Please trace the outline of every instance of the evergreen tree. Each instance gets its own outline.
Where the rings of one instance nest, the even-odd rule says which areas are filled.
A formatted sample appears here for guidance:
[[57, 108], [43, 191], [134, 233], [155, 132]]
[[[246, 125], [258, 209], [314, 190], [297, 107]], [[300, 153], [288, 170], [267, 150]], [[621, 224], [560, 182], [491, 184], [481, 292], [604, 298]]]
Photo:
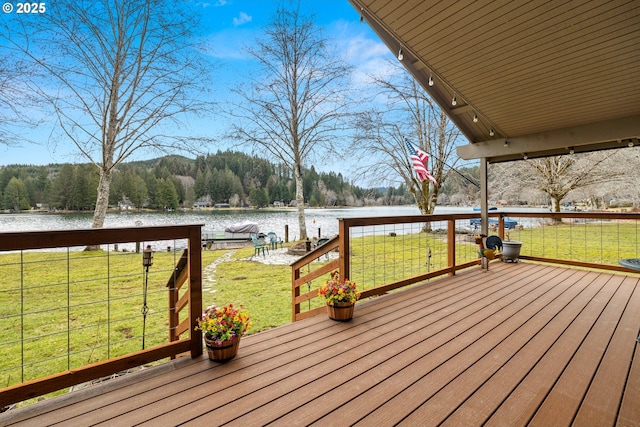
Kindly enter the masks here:
[[156, 206], [161, 209], [178, 209], [178, 195], [172, 180], [162, 178], [157, 181], [157, 185]]
[[3, 204], [6, 209], [10, 209], [14, 211], [26, 210], [30, 209], [27, 191], [25, 186], [21, 179], [14, 177], [10, 179], [3, 192]]
[[53, 181], [52, 188], [52, 192], [50, 196], [49, 203], [52, 207], [67, 210], [71, 209], [74, 203], [74, 188], [76, 187], [74, 166], [68, 164], [63, 165]]
[[251, 205], [259, 208], [266, 207], [268, 204], [269, 199], [265, 189], [261, 188], [254, 187], [250, 192], [249, 198]]
[[201, 170], [203, 169], [198, 168], [197, 173], [195, 179], [194, 189], [195, 199], [199, 199], [207, 195], [209, 195], [207, 173], [207, 169]]
[[155, 176], [149, 172], [145, 172], [143, 178], [148, 193], [147, 206], [154, 209], [160, 209], [164, 206], [162, 204], [158, 199], [158, 184], [157, 180]]
[[136, 175], [132, 180], [130, 192], [127, 193], [129, 199], [135, 208], [142, 209], [148, 201], [149, 197], [146, 184], [144, 179], [140, 176]]

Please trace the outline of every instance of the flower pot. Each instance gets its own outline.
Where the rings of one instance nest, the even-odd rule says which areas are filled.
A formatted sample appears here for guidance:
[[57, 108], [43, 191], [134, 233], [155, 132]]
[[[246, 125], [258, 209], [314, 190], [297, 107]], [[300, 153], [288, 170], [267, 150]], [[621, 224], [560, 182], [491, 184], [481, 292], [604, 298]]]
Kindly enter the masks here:
[[327, 304], [328, 314], [330, 319], [341, 321], [347, 321], [352, 319], [354, 311], [354, 303], [346, 302], [338, 302], [331, 304]]
[[205, 335], [205, 343], [208, 355], [211, 360], [218, 362], [225, 362], [230, 360], [236, 356], [238, 349], [241, 336], [226, 341], [222, 341], [219, 346], [215, 340], [210, 340]]
[[502, 241], [502, 261], [505, 262], [509, 261], [514, 262], [519, 262], [518, 256], [519, 258], [520, 250], [523, 242], [517, 241]]

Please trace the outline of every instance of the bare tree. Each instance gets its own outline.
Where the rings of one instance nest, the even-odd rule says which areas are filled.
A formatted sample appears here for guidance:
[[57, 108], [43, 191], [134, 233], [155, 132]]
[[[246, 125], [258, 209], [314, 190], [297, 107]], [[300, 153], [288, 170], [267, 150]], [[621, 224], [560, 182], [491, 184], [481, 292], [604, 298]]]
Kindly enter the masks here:
[[617, 179], [598, 185], [601, 187], [618, 203], [623, 202], [630, 202], [632, 207], [637, 210], [640, 206], [640, 193], [637, 188], [640, 188], [640, 147], [635, 146], [627, 149], [616, 150], [612, 156], [607, 160], [607, 164], [603, 166], [615, 174]]
[[234, 138], [251, 143], [256, 149], [281, 161], [291, 169], [295, 178], [298, 219], [301, 239], [307, 238], [304, 210], [305, 204], [302, 170], [306, 162], [339, 144], [345, 125], [347, 85], [345, 81], [349, 73], [349, 69], [342, 60], [336, 58], [335, 50], [330, 50], [325, 39], [310, 17], [301, 16], [298, 5], [291, 11], [280, 5], [276, 11], [262, 38], [255, 41], [255, 47], [248, 48], [248, 54], [260, 64], [262, 71], [259, 78], [252, 81], [250, 90], [235, 88], [240, 100], [228, 110], [232, 119], [232, 133]]
[[552, 211], [560, 212], [562, 202], [570, 193], [580, 189], [586, 189], [595, 185], [601, 186], [605, 183], [615, 179], [619, 176], [619, 169], [610, 164], [607, 168], [608, 161], [613, 152], [596, 152], [588, 153], [565, 155], [520, 161], [497, 165], [493, 169], [495, 177], [503, 177], [493, 181], [497, 190], [499, 185], [506, 187], [514, 184], [519, 190], [521, 194], [530, 189], [535, 189], [547, 195], [552, 205]]
[[[444, 113], [410, 75], [396, 65], [396, 72], [390, 77], [372, 76], [373, 81], [379, 89], [376, 100], [384, 99], [384, 107], [370, 110], [360, 116], [354, 149], [364, 153], [373, 164], [362, 171], [363, 176], [371, 178], [379, 183], [385, 178], [393, 182], [396, 176], [406, 184], [422, 214], [431, 214], [436, 206], [440, 186], [444, 183], [458, 159], [454, 155], [454, 151], [461, 134]], [[424, 151], [431, 155], [427, 167], [433, 177], [438, 181], [438, 186], [427, 180], [421, 182], [415, 174], [404, 139], [405, 137]]]
[[[40, 123], [41, 119], [38, 109], [38, 99], [34, 95], [32, 84], [36, 71], [33, 65], [20, 50], [14, 48], [10, 45], [0, 44], [0, 144], [9, 147], [18, 145], [25, 140], [21, 129], [34, 127]], [[8, 26], [9, 20], [5, 20], [0, 26], [0, 33], [7, 35], [11, 33]]]
[[13, 47], [20, 50], [41, 67], [48, 80], [39, 83], [39, 92], [53, 107], [62, 137], [73, 142], [79, 153], [96, 166], [100, 176], [92, 228], [103, 227], [108, 204], [110, 183], [114, 168], [133, 154], [143, 149], [162, 150], [177, 148], [183, 150], [189, 146], [189, 140], [181, 135], [180, 123], [185, 114], [205, 111], [207, 106], [202, 97], [206, 90], [205, 81], [208, 73], [194, 44], [192, 29], [197, 27], [197, 13], [186, 6], [177, 9], [175, 2], [160, 0], [131, 1], [123, 0], [59, 0], [46, 4], [46, 13], [24, 19], [24, 34], [9, 40]]

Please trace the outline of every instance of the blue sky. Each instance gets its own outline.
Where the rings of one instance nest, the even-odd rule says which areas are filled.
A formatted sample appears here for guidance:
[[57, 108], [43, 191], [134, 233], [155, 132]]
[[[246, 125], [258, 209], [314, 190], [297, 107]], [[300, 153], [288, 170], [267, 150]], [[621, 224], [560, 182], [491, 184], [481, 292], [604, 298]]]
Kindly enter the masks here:
[[[218, 0], [200, 1], [196, 0], [196, 4], [202, 11], [202, 21], [201, 34], [211, 48], [210, 52], [219, 67], [214, 73], [215, 85], [220, 88], [219, 98], [223, 98], [229, 92], [224, 89], [246, 74], [246, 70], [252, 66], [243, 53], [243, 46], [258, 37], [265, 26], [270, 22], [277, 3], [270, 0]], [[317, 24], [325, 29], [325, 33], [356, 69], [355, 84], [360, 77], [364, 82], [366, 73], [378, 73], [385, 65], [383, 60], [394, 56], [381, 42], [365, 23], [359, 21], [360, 16], [347, 0], [301, 0], [301, 8], [304, 15], [314, 14]], [[0, 144], [0, 165], [17, 164], [27, 164], [42, 165], [51, 163], [78, 162], [86, 162], [78, 156], [72, 145], [59, 145], [54, 149], [47, 141], [52, 131], [53, 122], [46, 123], [34, 130], [21, 129], [20, 133], [39, 144], [24, 143], [19, 146], [6, 147]], [[207, 119], [207, 125], [212, 133], [217, 133], [219, 124]], [[204, 124], [190, 123], [195, 130]], [[161, 154], [152, 155], [146, 153], [143, 158], [156, 157]], [[210, 151], [215, 152], [218, 147], [211, 147]]]

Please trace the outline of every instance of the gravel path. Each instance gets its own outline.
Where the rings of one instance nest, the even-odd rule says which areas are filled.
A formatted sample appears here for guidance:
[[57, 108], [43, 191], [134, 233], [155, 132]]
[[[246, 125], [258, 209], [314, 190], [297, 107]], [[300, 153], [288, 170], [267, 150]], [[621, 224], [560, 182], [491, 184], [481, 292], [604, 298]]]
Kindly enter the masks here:
[[[287, 248], [281, 248], [279, 249], [271, 250], [264, 256], [260, 254], [244, 258], [233, 259], [232, 256], [235, 254], [236, 250], [229, 250], [223, 255], [208, 265], [203, 270], [203, 292], [215, 293], [217, 291], [213, 288], [217, 282], [215, 277], [217, 265], [224, 262], [235, 262], [240, 260], [247, 261], [252, 261], [272, 265], [289, 265], [301, 257], [300, 256], [287, 254]], [[334, 252], [330, 252], [327, 259], [333, 259], [338, 257], [338, 254]]]

